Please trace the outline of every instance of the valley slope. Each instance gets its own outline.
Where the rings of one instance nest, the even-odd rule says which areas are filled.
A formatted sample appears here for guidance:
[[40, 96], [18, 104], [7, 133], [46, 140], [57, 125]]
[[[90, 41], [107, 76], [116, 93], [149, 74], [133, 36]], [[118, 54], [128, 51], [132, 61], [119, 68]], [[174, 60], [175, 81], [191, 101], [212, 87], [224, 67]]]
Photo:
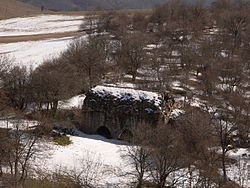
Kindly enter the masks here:
[[[18, 0], [27, 3], [29, 3], [36, 6], [44, 6], [44, 7], [49, 9], [66, 10], [66, 11], [73, 10], [81, 10], [102, 9], [145, 9], [154, 7], [155, 5], [163, 3], [168, 1], [170, 0], [52, 0]], [[212, 2], [212, 0], [204, 0], [205, 4], [206, 3]], [[194, 0], [187, 0], [185, 1], [192, 2], [197, 2]]]
[[36, 7], [29, 4], [28, 4], [14, 0], [1, 0], [0, 3], [0, 19], [11, 17], [14, 17], [28, 15], [38, 13], [40, 11], [39, 8]]

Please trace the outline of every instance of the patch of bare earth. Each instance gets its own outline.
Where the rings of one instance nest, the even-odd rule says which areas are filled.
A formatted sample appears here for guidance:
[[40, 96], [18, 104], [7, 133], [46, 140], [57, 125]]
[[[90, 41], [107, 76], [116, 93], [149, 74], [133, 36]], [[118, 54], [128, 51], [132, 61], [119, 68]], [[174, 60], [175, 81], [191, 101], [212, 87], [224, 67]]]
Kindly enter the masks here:
[[37, 35], [33, 35], [15, 36], [4, 36], [0, 37], [0, 43], [9, 43], [18, 42], [33, 41], [49, 39], [54, 38], [52, 39], [59, 38], [68, 37], [72, 36], [76, 36], [82, 34], [83, 34], [83, 32], [75, 31], [70, 31], [72, 32], [57, 33], [41, 34]]

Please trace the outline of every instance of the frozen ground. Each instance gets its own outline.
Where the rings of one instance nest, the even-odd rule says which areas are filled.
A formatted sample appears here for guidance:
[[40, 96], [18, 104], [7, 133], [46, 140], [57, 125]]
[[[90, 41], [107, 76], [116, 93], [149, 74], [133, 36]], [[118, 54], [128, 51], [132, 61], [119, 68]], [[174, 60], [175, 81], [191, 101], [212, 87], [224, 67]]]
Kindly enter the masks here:
[[[83, 22], [84, 16], [75, 16], [53, 15], [39, 15], [41, 16], [18, 18], [14, 18], [0, 21], [0, 36], [13, 36], [34, 35], [56, 33], [63, 33], [71, 31], [78, 31], [80, 26]], [[0, 54], [6, 55], [13, 60], [15, 65], [22, 66], [35, 69], [38, 66], [44, 61], [53, 58], [57, 57], [62, 51], [66, 50], [69, 43], [78, 36], [72, 36], [70, 37], [58, 38], [54, 38], [43, 40], [35, 41], [31, 41], [27, 38], [25, 42], [0, 43]]]
[[0, 36], [14, 36], [35, 35], [41, 34], [56, 33], [60, 33], [64, 32], [77, 31], [79, 30], [79, 26], [83, 23], [84, 17], [85, 16], [75, 16], [55, 15], [39, 15], [41, 16], [17, 18], [13, 18], [5, 20], [1, 20], [0, 23]]
[[36, 41], [18, 42], [16, 43], [0, 43], [0, 54], [2, 54], [6, 55], [11, 59], [13, 59], [14, 64], [19, 66], [23, 66], [28, 68], [32, 68], [34, 69], [47, 60], [58, 57], [60, 53], [67, 49], [68, 45], [77, 37], [73, 36], [74, 37], [68, 37], [53, 39], [44, 40]]
[[229, 152], [229, 156], [234, 159], [237, 160], [237, 163], [236, 163], [229, 168], [228, 169], [228, 175], [231, 180], [236, 182], [240, 185], [245, 188], [250, 188], [250, 148], [237, 148], [230, 151]]
[[[60, 146], [50, 143], [50, 149], [44, 155], [47, 157], [36, 158], [34, 162], [36, 163], [37, 167], [44, 170], [53, 171], [57, 169], [74, 169], [75, 172], [79, 171], [85, 168], [83, 161], [91, 159], [93, 161], [102, 163], [98, 169], [94, 169], [96, 173], [100, 173], [101, 167], [106, 173], [101, 175], [102, 179], [99, 183], [100, 187], [107, 187], [107, 183], [113, 187], [123, 181], [122, 185], [125, 185], [124, 182], [128, 182], [130, 179], [125, 180], [126, 178], [118, 175], [122, 173], [131, 171], [131, 167], [124, 158], [121, 157], [122, 151], [126, 150], [128, 146], [126, 142], [115, 140], [106, 139], [101, 136], [97, 135], [87, 135], [78, 131], [78, 136], [70, 136], [71, 144], [67, 146]], [[230, 179], [233, 180], [246, 188], [249, 188], [250, 182], [250, 157], [248, 157], [250, 154], [250, 149], [238, 148], [240, 149], [235, 150], [230, 153], [230, 157], [234, 157], [241, 158], [240, 163], [233, 165], [227, 169], [228, 173]], [[172, 175], [180, 177], [178, 187], [182, 188], [186, 187], [188, 177], [184, 169], [183, 169]], [[242, 158], [242, 154], [246, 154], [247, 156]]]
[[77, 130], [78, 136], [69, 136], [72, 143], [67, 146], [62, 146], [56, 145], [52, 142], [47, 144], [48, 150], [41, 155], [34, 158], [33, 164], [34, 162], [37, 168], [43, 171], [54, 172], [60, 170], [73, 170], [72, 173], [77, 173], [86, 168], [86, 163], [90, 166], [89, 161], [95, 163], [99, 163], [98, 167], [92, 166], [91, 171], [83, 172], [83, 174], [88, 173], [90, 174], [95, 173], [102, 178], [100, 182], [97, 183], [100, 187], [107, 187], [107, 184], [117, 184], [121, 181], [123, 181], [124, 177], [120, 178], [114, 172], [116, 171], [125, 170], [129, 168], [124, 162], [120, 154], [121, 150], [123, 150], [127, 147], [127, 143], [123, 141], [108, 139], [98, 135], [88, 135], [78, 131]]

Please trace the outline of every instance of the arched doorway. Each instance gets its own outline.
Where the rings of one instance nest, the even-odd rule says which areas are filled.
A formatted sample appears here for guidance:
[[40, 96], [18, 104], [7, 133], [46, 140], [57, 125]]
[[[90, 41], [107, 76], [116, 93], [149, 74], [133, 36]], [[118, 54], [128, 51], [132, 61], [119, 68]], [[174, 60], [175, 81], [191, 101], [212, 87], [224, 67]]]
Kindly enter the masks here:
[[105, 126], [102, 126], [97, 129], [97, 134], [98, 134], [106, 138], [111, 139], [112, 138], [110, 130]]
[[132, 141], [133, 137], [133, 133], [128, 129], [124, 129], [120, 134], [118, 138], [120, 140]]

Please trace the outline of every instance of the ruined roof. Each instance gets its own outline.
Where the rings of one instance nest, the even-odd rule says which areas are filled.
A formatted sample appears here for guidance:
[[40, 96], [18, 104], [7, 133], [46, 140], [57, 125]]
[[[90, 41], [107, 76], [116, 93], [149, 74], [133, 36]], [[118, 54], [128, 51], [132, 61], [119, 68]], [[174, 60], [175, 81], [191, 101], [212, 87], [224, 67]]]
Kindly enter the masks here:
[[142, 101], [146, 101], [150, 102], [156, 106], [160, 106], [162, 102], [162, 97], [159, 93], [146, 91], [133, 89], [127, 88], [123, 88], [104, 86], [97, 86], [91, 89], [92, 94], [93, 93], [96, 94], [100, 97], [104, 97], [103, 98], [111, 96], [115, 99], [118, 99], [122, 101], [128, 101], [130, 100], [142, 102]]
[[159, 93], [140, 90], [128, 88], [124, 88], [105, 86], [96, 86], [89, 91], [86, 95], [84, 103], [85, 107], [89, 107], [93, 110], [101, 111], [103, 110], [107, 111], [107, 109], [115, 109], [126, 112], [131, 113], [140, 113], [138, 112], [145, 113], [160, 113], [163, 105], [164, 105], [163, 98]]

